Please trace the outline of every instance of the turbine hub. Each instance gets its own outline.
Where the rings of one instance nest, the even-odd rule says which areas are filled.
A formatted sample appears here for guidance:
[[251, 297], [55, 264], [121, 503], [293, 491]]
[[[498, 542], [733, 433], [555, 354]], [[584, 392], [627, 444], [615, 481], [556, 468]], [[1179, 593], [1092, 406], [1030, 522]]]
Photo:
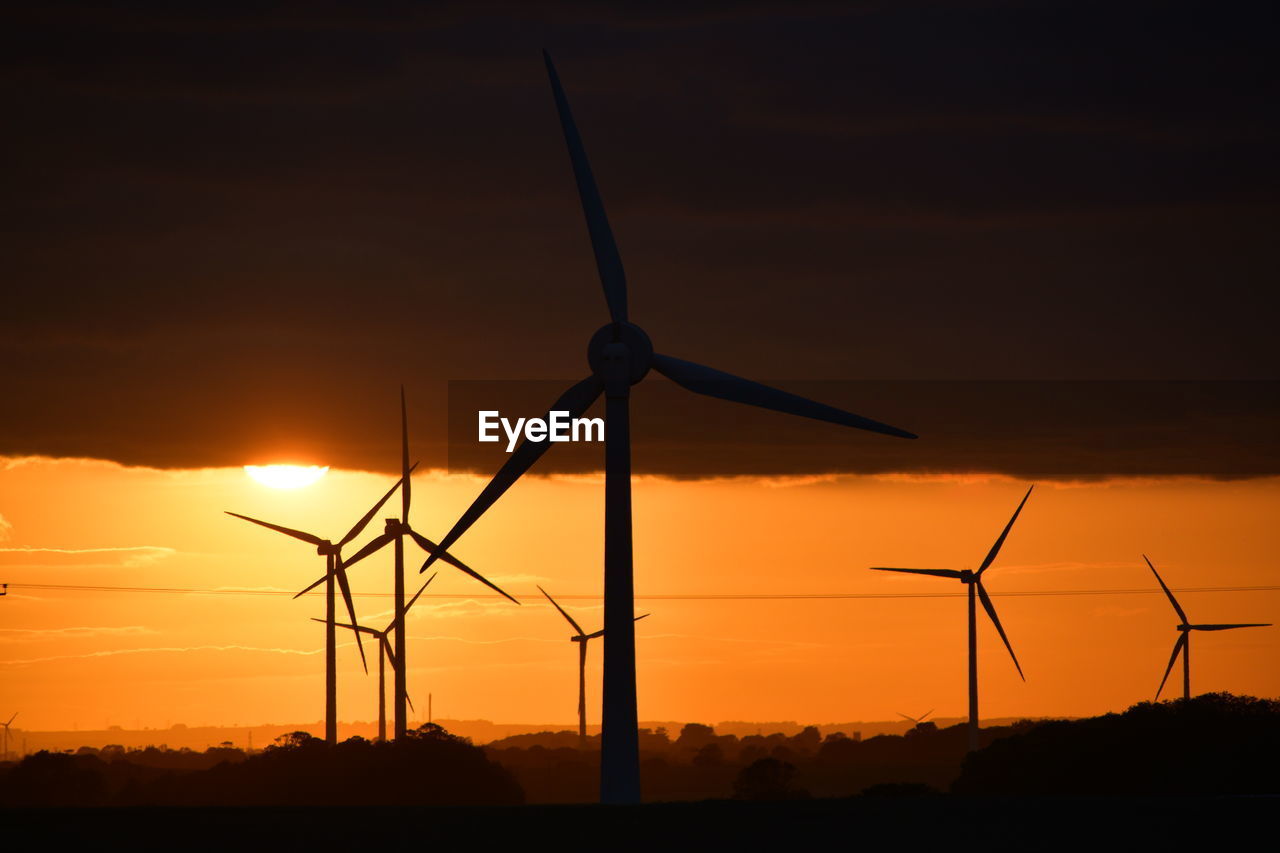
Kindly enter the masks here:
[[339, 552], [337, 548], [330, 540], [326, 540], [317, 546], [317, 553], [322, 556], [335, 555]]
[[960, 577], [962, 583], [971, 584], [976, 581], [976, 574], [970, 570], [961, 570]]
[[587, 353], [589, 363], [594, 374], [607, 379], [612, 369], [621, 361], [625, 367], [626, 374], [633, 385], [641, 381], [650, 369], [653, 352], [652, 344], [647, 334], [639, 327], [630, 322], [605, 324], [592, 336]]

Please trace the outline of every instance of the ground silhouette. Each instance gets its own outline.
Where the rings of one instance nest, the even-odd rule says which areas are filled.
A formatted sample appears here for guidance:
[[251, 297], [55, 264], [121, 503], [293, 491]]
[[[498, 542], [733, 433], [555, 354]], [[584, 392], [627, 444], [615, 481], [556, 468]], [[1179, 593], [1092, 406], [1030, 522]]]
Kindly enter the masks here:
[[[747, 735], [718, 734], [712, 726], [688, 723], [674, 738], [664, 728], [639, 732], [645, 801], [651, 802], [729, 801], [797, 803], [804, 799], [950, 800], [942, 794], [1075, 797], [1261, 794], [1280, 793], [1274, 768], [1280, 761], [1280, 701], [1209, 693], [1193, 699], [1135, 705], [1123, 713], [1072, 721], [1029, 721], [983, 729], [982, 750], [968, 754], [965, 725], [940, 727], [927, 720], [901, 735], [881, 735], [867, 739], [808, 727], [793, 734]], [[590, 738], [582, 749], [575, 731], [518, 735], [480, 748], [429, 723], [401, 742], [378, 744], [356, 737], [332, 747], [302, 731], [280, 737], [276, 745], [250, 755], [227, 744], [201, 752], [161, 749], [85, 748], [73, 753], [42, 752], [0, 769], [0, 806], [424, 806], [594, 803], [599, 793], [599, 737]]]
[[222, 747], [203, 752], [158, 750], [85, 750], [75, 754], [41, 752], [27, 757], [0, 778], [0, 804], [10, 807], [33, 806], [302, 806], [517, 805], [525, 801], [520, 787], [509, 772], [489, 760], [479, 748], [428, 723], [401, 741], [379, 744], [355, 737], [332, 747], [303, 731], [280, 737], [277, 744], [249, 757], [237, 749]]
[[957, 793], [1009, 795], [1239, 795], [1280, 794], [1280, 701], [1216, 693], [1168, 702], [1137, 704], [1123, 713], [1078, 720], [1047, 722], [996, 742], [967, 758], [952, 790]]

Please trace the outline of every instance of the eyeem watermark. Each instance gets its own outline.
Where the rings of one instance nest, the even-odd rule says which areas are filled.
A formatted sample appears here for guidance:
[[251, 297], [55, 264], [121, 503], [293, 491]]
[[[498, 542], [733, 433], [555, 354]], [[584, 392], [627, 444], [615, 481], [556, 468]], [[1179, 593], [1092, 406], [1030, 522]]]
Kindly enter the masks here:
[[510, 419], [501, 417], [498, 410], [479, 410], [478, 415], [478, 442], [499, 442], [501, 438], [496, 432], [500, 426], [507, 438], [506, 452], [513, 452], [522, 434], [526, 440], [537, 442], [548, 440], [552, 442], [599, 442], [604, 440], [604, 418], [572, 418], [569, 411], [550, 411], [547, 418], [517, 418], [513, 424]]

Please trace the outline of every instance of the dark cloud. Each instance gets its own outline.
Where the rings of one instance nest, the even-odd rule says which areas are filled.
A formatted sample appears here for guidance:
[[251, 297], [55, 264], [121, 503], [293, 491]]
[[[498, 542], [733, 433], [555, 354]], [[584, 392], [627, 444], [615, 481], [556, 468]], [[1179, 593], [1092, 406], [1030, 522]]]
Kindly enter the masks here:
[[[128, 4], [42, 5], [10, 22], [0, 89], [7, 105], [4, 306], [0, 314], [0, 452], [92, 455], [157, 465], [221, 464], [288, 450], [361, 465], [392, 455], [395, 388], [405, 381], [423, 412], [421, 444], [444, 459], [446, 381], [576, 376], [604, 310], [538, 50], [554, 50], [597, 171], [631, 281], [632, 313], [664, 350], [749, 376], [826, 380], [1269, 379], [1275, 377], [1276, 73], [1270, 42], [1277, 14], [1264, 4], [909, 3], [842, 4], [398, 4], [303, 6]], [[640, 467], [682, 475], [834, 464], [860, 471], [862, 463], [830, 449], [748, 464], [750, 452], [724, 457], [709, 444], [689, 453], [637, 458]], [[970, 469], [974, 459], [956, 448], [925, 457], [940, 468]], [[1029, 472], [1041, 463], [992, 454], [983, 463]], [[1208, 467], [1247, 469], [1248, 449]], [[926, 438], [935, 423], [903, 402]], [[1171, 449], [1167, 468], [1200, 469]]]

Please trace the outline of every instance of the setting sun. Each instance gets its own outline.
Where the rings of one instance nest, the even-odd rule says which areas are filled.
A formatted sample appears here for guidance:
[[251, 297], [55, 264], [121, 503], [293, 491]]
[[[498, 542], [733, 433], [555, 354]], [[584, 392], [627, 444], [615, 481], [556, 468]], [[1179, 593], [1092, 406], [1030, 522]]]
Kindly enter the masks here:
[[280, 489], [295, 489], [312, 485], [322, 478], [329, 470], [328, 466], [303, 466], [283, 464], [274, 464], [265, 466], [247, 465], [243, 468], [251, 478], [264, 485]]

